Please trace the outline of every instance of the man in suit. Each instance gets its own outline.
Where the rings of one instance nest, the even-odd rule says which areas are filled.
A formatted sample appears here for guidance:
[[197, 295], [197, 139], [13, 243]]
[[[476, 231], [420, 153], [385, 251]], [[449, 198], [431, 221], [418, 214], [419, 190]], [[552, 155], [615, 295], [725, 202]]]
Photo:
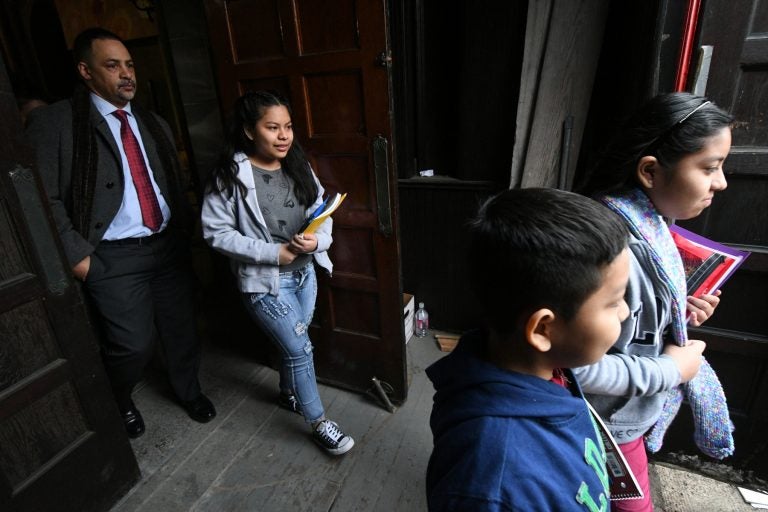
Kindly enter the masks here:
[[118, 36], [101, 28], [91, 28], [78, 35], [72, 48], [81, 82], [72, 98], [35, 110], [29, 118], [27, 133], [35, 149], [37, 165], [47, 191], [55, 221], [74, 276], [84, 282], [84, 289], [100, 321], [102, 356], [127, 433], [132, 439], [144, 433], [144, 422], [130, 395], [154, 351], [154, 340], [159, 337], [171, 387], [191, 418], [202, 423], [212, 420], [216, 414], [214, 406], [201, 391], [198, 379], [200, 345], [195, 328], [192, 277], [187, 241], [183, 235], [185, 216], [184, 198], [178, 180], [178, 163], [169, 126], [159, 117], [131, 103], [137, 89], [132, 57]]

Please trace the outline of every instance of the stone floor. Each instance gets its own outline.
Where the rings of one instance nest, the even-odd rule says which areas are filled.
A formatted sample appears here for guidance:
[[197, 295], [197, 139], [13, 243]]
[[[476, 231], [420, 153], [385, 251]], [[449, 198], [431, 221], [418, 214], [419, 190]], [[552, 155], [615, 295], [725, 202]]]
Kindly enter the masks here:
[[[208, 424], [193, 423], [168, 395], [167, 387], [150, 377], [135, 393], [135, 401], [145, 417], [147, 433], [132, 443], [143, 477], [125, 497], [113, 507], [112, 512], [237, 511], [332, 511], [337, 512], [426, 511], [424, 476], [432, 442], [428, 424], [433, 390], [423, 370], [442, 355], [433, 337], [411, 339], [408, 345], [410, 386], [408, 400], [393, 415], [364, 396], [325, 386], [319, 388], [329, 416], [355, 438], [356, 446], [344, 457], [330, 457], [317, 448], [301, 418], [276, 406], [277, 372], [255, 363], [233, 349], [207, 345], [200, 374], [205, 391], [218, 407], [218, 417]], [[657, 510], [669, 512], [727, 511], [751, 510], [732, 485], [668, 466], [655, 465], [651, 471]]]
[[655, 507], [658, 512], [734, 512], [755, 510], [744, 501], [734, 485], [713, 479], [672, 466], [656, 464], [651, 467], [651, 482]]

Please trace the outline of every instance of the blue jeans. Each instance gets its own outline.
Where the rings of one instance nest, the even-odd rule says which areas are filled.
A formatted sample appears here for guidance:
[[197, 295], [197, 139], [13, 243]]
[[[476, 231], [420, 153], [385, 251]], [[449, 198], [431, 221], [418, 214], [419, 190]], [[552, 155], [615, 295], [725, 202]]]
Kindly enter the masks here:
[[263, 330], [280, 350], [282, 355], [282, 362], [280, 370], [280, 389], [282, 393], [295, 395], [301, 407], [302, 413], [307, 422], [314, 423], [324, 417], [324, 411], [318, 392], [313, 361], [313, 346], [308, 334], [308, 330], [313, 314], [317, 291], [317, 281], [312, 262], [302, 268], [291, 272], [280, 273], [280, 287], [278, 296], [273, 296], [266, 293], [243, 293], [244, 301], [249, 314]]

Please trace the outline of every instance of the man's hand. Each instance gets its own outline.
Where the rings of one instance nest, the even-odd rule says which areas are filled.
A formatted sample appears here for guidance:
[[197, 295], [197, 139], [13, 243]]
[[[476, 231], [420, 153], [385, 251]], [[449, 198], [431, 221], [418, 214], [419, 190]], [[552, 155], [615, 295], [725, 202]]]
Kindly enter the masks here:
[[72, 270], [75, 277], [79, 280], [84, 282], [85, 281], [90, 268], [90, 263], [91, 259], [90, 256], [86, 256], [86, 257], [74, 266]]

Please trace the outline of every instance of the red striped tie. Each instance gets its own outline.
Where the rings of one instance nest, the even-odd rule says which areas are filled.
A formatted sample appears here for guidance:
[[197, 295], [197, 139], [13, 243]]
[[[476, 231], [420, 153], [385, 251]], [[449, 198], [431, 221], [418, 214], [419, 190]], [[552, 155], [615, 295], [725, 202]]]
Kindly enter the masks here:
[[120, 132], [124, 150], [128, 161], [131, 175], [137, 194], [144, 225], [156, 233], [162, 224], [163, 218], [156, 194], [152, 186], [147, 167], [137, 140], [128, 122], [127, 113], [123, 110], [117, 110], [112, 113], [120, 120], [121, 126]]

